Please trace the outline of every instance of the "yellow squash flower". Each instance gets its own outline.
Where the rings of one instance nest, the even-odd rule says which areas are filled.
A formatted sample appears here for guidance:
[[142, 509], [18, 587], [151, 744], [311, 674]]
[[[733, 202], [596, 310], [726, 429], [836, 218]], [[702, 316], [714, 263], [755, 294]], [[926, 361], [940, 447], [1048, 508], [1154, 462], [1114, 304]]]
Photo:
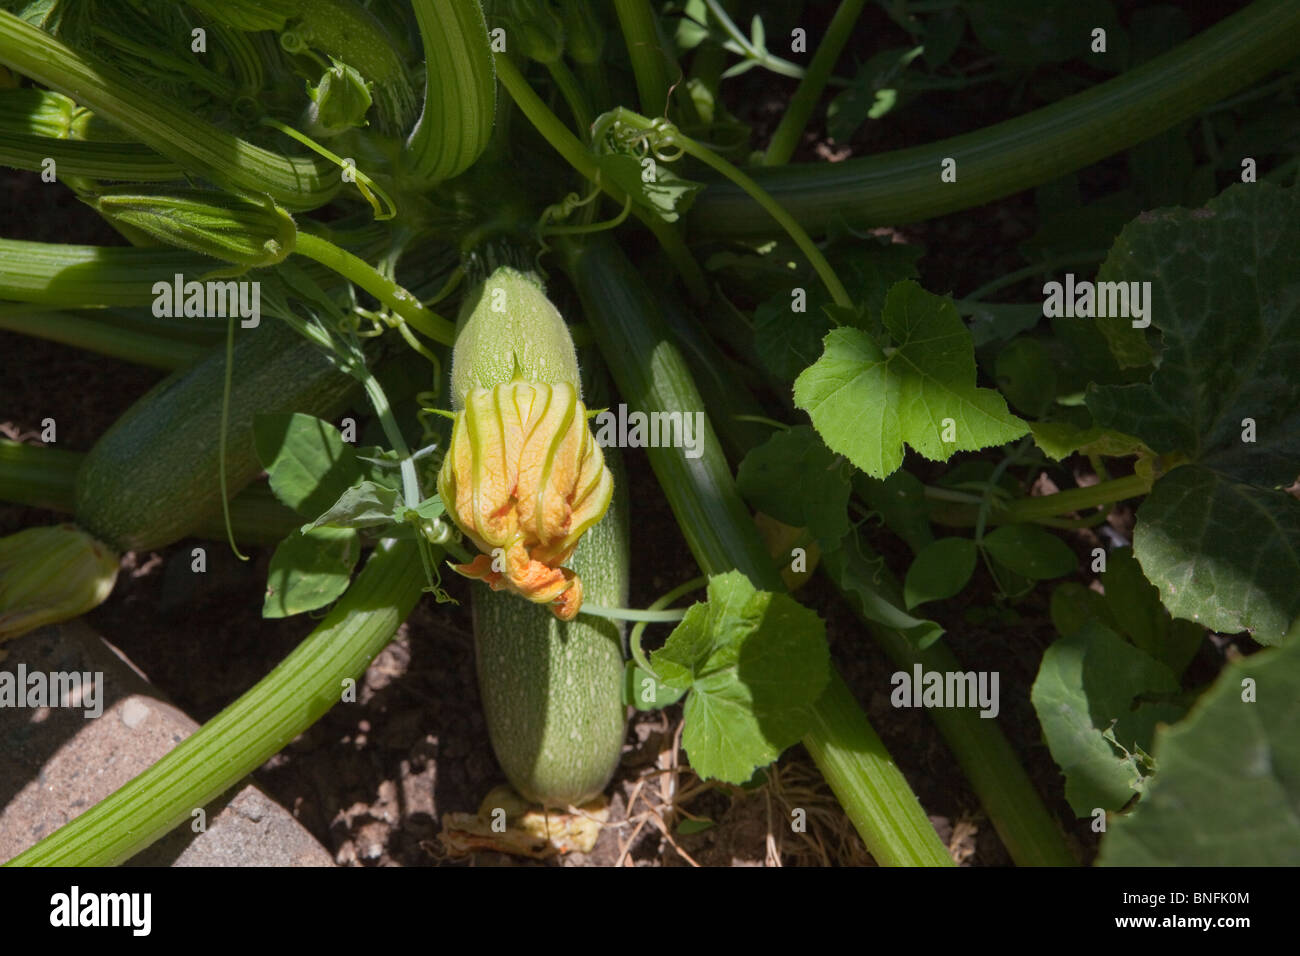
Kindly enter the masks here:
[[582, 534], [603, 517], [612, 497], [613, 480], [587, 423], [586, 411], [574, 385], [567, 383], [536, 383], [518, 379], [492, 387], [472, 389], [467, 395], [465, 408], [456, 416], [451, 443], [439, 475], [439, 494], [450, 517], [483, 553], [467, 564], [452, 566], [464, 576], [485, 580], [495, 590], [508, 589], [531, 601], [548, 604], [557, 618], [571, 621], [582, 604], [581, 578], [563, 564], [571, 557]]

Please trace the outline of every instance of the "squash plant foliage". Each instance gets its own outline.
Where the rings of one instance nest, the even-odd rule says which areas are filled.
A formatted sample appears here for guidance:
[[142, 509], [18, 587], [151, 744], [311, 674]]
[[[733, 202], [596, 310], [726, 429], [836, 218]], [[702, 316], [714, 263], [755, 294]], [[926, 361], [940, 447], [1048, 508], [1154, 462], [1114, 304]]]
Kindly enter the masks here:
[[[679, 707], [685, 756], [699, 777], [735, 787], [763, 786], [764, 768], [801, 742], [878, 863], [944, 866], [952, 862], [860, 702], [876, 694], [927, 710], [1013, 859], [1023, 865], [1300, 863], [1300, 754], [1300, 199], [1295, 161], [1300, 10], [1291, 0], [1258, 0], [1221, 19], [1109, 3], [817, 4], [547, 0], [0, 1], [0, 160], [45, 190], [70, 190], [123, 237], [104, 247], [0, 239], [0, 325], [172, 372], [84, 459], [9, 441], [0, 447], [0, 498], [71, 512], [84, 534], [0, 540], [0, 641], [103, 600], [113, 588], [112, 552], [208, 534], [240, 548], [272, 546], [263, 616], [326, 615], [282, 666], [137, 780], [16, 859], [20, 863], [121, 863], [186, 819], [320, 718], [427, 594], [440, 624], [471, 598], [478, 626], [532, 634], [550, 650], [535, 656], [526, 716], [492, 688], [493, 742], [513, 783], [544, 805], [588, 799], [616, 769], [621, 712]], [[1020, 193], [1029, 229], [971, 288], [936, 288], [926, 221]], [[958, 102], [988, 82], [1013, 92], [999, 122], [863, 155], [863, 144], [913, 135], [912, 107]], [[626, 608], [628, 551], [671, 512], [687, 548], [665, 595], [631, 580], [644, 608]], [[1034, 614], [1056, 636], [1035, 654], [1033, 686], [1015, 685], [973, 655], [975, 633], [1011, 644]], [[1039, 794], [1000, 724], [1012, 713], [1033, 720], [1060, 771], [1058, 790]], [[766, 84], [791, 98], [761, 143], [743, 103]], [[311, 391], [275, 364], [267, 328], [311, 354]], [[143, 504], [127, 485], [151, 443], [171, 468]], [[896, 666], [847, 684], [842, 673], [870, 638]], [[619, 499], [622, 468], [653, 470], [656, 499]], [[584, 764], [548, 710], [602, 735]], [[563, 649], [578, 627], [601, 666], [568, 671]], [[580, 549], [614, 497], [630, 532], [602, 525], [600, 551]], [[55, 588], [43, 557], [58, 547], [78, 573]], [[569, 562], [609, 561], [587, 596]], [[596, 441], [630, 450], [606, 473]], [[1121, 184], [1091, 174], [1108, 157]]]

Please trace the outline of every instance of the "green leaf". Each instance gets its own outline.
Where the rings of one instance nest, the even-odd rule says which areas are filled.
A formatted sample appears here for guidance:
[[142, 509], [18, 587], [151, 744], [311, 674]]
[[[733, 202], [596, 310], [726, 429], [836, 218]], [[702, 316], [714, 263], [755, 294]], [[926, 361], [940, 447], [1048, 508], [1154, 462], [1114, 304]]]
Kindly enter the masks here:
[[363, 478], [398, 492], [402, 491], [399, 457], [396, 452], [376, 446], [362, 446], [355, 449], [355, 454], [360, 465]]
[[[1091, 388], [1087, 402], [1099, 424], [1134, 434], [1158, 453], [1184, 453], [1196, 463], [1159, 477], [1139, 511], [1134, 538], [1136, 556], [1171, 613], [1223, 632], [1248, 630], [1262, 643], [1282, 643], [1300, 615], [1300, 600], [1293, 585], [1300, 565], [1300, 503], [1276, 489], [1291, 484], [1300, 468], [1300, 310], [1300, 192], [1263, 182], [1233, 186], [1198, 210], [1168, 209], [1146, 214], [1125, 228], [1106, 263], [1112, 278], [1152, 282], [1153, 322], [1161, 331], [1163, 350], [1149, 383]], [[1127, 332], [1103, 327], [1122, 362], [1134, 355]]]
[[919, 553], [909, 568], [904, 583], [904, 595], [908, 609], [929, 601], [946, 599], [960, 592], [966, 585], [974, 571], [978, 555], [974, 541], [964, 538], [949, 537], [934, 541]]
[[[1300, 470], [1300, 293], [1300, 191], [1263, 182], [1233, 186], [1199, 210], [1165, 209], [1145, 214], [1124, 228], [1102, 271], [1109, 280], [1152, 282], [1152, 323], [1160, 329], [1163, 345], [1160, 364], [1147, 384], [1091, 389], [1087, 401], [1099, 424], [1139, 437], [1156, 452], [1183, 452], [1201, 464], [1236, 479], [1269, 487], [1289, 484]], [[1244, 419], [1255, 421], [1255, 442], [1243, 441]], [[1121, 363], [1130, 352], [1117, 348]]]
[[258, 459], [267, 472], [272, 490], [280, 500], [306, 518], [316, 518], [362, 477], [362, 469], [353, 451], [342, 439], [339, 431], [330, 424], [316, 417], [300, 413], [284, 414], [258, 414], [254, 420], [254, 443]]
[[1105, 319], [1058, 315], [1049, 319], [1052, 336], [1050, 343], [1057, 362], [1059, 394], [1080, 393], [1080, 405], [1084, 404], [1084, 394], [1089, 386], [1125, 385], [1144, 380], [1149, 374], [1149, 368], [1143, 367], [1122, 368], [1103, 336], [1097, 335], [1098, 327]]
[[[828, 260], [845, 285], [856, 307], [864, 309], [878, 324], [889, 292], [896, 283], [919, 276], [917, 264], [924, 251], [922, 245], [899, 243], [876, 237], [864, 238], [851, 231], [846, 231], [844, 235], [831, 243], [826, 252]], [[810, 279], [817, 291], [825, 293], [821, 283]]]
[[815, 287], [797, 286], [805, 293], [804, 312], [794, 312], [791, 290], [781, 290], [759, 303], [754, 312], [755, 351], [763, 366], [774, 376], [783, 382], [790, 382], [817, 359], [822, 339], [835, 324], [823, 306], [826, 300], [825, 293]]
[[705, 831], [715, 826], [714, 821], [705, 819], [698, 820], [684, 819], [677, 826], [677, 831], [679, 835], [689, 835]]
[[918, 552], [934, 540], [929, 518], [929, 511], [924, 484], [907, 470], [899, 470], [882, 481], [859, 472], [853, 475], [852, 488], [865, 500], [869, 507], [878, 512], [887, 527], [902, 538], [914, 552]]
[[1143, 787], [1144, 767], [1139, 754], [1150, 753], [1156, 722], [1170, 722], [1182, 716], [1183, 708], [1176, 703], [1147, 699], [1152, 695], [1175, 695], [1180, 689], [1176, 678], [1166, 667], [1126, 642], [1100, 622], [1090, 621], [1075, 633], [1054, 642], [1045, 652], [1030, 695], [1049, 749], [1066, 778], [1066, 798], [1077, 816], [1088, 817], [1096, 808], [1119, 810]]
[[1163, 604], [1174, 615], [1226, 634], [1247, 630], [1260, 644], [1282, 644], [1300, 618], [1300, 501], [1283, 492], [1234, 482], [1205, 468], [1187, 464], [1160, 478], [1138, 510], [1133, 549], [1147, 577], [1158, 587]]
[[1034, 328], [1042, 318], [1042, 306], [1037, 304], [1002, 304], [974, 303], [966, 308], [973, 346], [979, 347], [994, 342], [1008, 340], [1020, 333]]
[[1008, 342], [998, 353], [995, 370], [996, 385], [1017, 410], [1034, 417], [1041, 417], [1054, 401], [1058, 393], [1056, 365], [1044, 344], [1035, 338], [1021, 337]]
[[1124, 457], [1141, 453], [1148, 449], [1139, 439], [1112, 430], [1094, 426], [1084, 428], [1069, 422], [1050, 421], [1046, 422], [1031, 422], [1029, 426], [1036, 444], [1050, 458], [1058, 462], [1077, 452], [1084, 454], [1095, 454], [1110, 457]]
[[1158, 589], [1148, 581], [1130, 548], [1112, 550], [1108, 553], [1106, 569], [1101, 577], [1105, 603], [1124, 632], [1136, 646], [1155, 659], [1161, 661], [1177, 676], [1181, 676], [1204, 639], [1205, 629], [1191, 621], [1173, 620], [1161, 603]]
[[[856, 595], [859, 612], [868, 619], [900, 631], [920, 649], [928, 647], [944, 635], [944, 629], [936, 622], [914, 617], [898, 607], [881, 591], [885, 584], [887, 571], [881, 556], [867, 557], [863, 552], [859, 536], [851, 533], [839, 549], [823, 556], [823, 566], [844, 592]], [[857, 569], [871, 569], [870, 578], [861, 573]]]
[[322, 527], [303, 533], [293, 531], [278, 545], [270, 561], [267, 586], [262, 613], [264, 618], [281, 618], [316, 609], [331, 603], [345, 591], [360, 553], [358, 537], [354, 530]]
[[643, 160], [631, 155], [619, 153], [608, 153], [600, 156], [598, 160], [600, 171], [631, 197], [634, 204], [655, 214], [665, 222], [674, 222], [688, 210], [695, 194], [703, 188], [703, 184], [681, 178], [665, 163], [647, 157], [653, 165], [643, 165]]
[[414, 508], [408, 508], [399, 504], [394, 511], [394, 518], [399, 521], [408, 521], [414, 523], [420, 521], [432, 521], [442, 516], [445, 512], [445, 508], [439, 496], [434, 495], [421, 502]]
[[[852, 326], [869, 331], [878, 323], [888, 291], [896, 282], [917, 276], [916, 264], [923, 250], [919, 246], [884, 242], [872, 237], [866, 241], [849, 232], [829, 246], [826, 257], [846, 288], [855, 306], [849, 312], [833, 304], [822, 282], [807, 268], [795, 274], [758, 304], [754, 314], [755, 351], [763, 365], [781, 381], [791, 382], [820, 355], [822, 339], [835, 325]], [[769, 257], [782, 260], [787, 253], [779, 244]], [[801, 293], [803, 311], [795, 312], [796, 292]]]
[[1044, 580], [1069, 575], [1077, 569], [1077, 559], [1073, 551], [1058, 537], [1034, 525], [1028, 524], [1012, 524], [998, 528], [983, 538], [982, 546], [988, 554], [1011, 571], [1032, 580]]
[[1103, 595], [1077, 582], [1063, 582], [1054, 589], [1050, 600], [1049, 613], [1053, 626], [1061, 636], [1071, 636], [1090, 621], [1095, 619], [1118, 633], [1121, 629]]
[[710, 577], [706, 604], [694, 604], [663, 647], [652, 654], [651, 664], [670, 687], [691, 691], [685, 706], [683, 742], [693, 767], [701, 776], [743, 785], [756, 769], [772, 762], [810, 728], [813, 705], [829, 681], [829, 658], [824, 626], [818, 616], [785, 595], [757, 591], [739, 571]]
[[677, 49], [683, 52], [691, 50], [709, 37], [709, 30], [704, 24], [708, 23], [709, 14], [703, 0], [687, 0], [682, 6], [683, 15], [675, 19], [676, 27], [674, 37]]
[[1186, 719], [1157, 733], [1153, 751], [1160, 770], [1134, 811], [1112, 821], [1102, 843], [1098, 864], [1121, 866], [1300, 866], [1300, 646], [1299, 641], [1279, 650], [1259, 653], [1228, 666]]
[[737, 475], [737, 487], [751, 506], [792, 527], [809, 529], [824, 550], [832, 550], [849, 530], [847, 510], [851, 487], [839, 458], [827, 448], [812, 428], [804, 425], [773, 433], [765, 444], [751, 450], [741, 462]]
[[1106, 27], [1108, 39], [1121, 36], [1114, 10], [1107, 0], [976, 0], [965, 7], [976, 37], [981, 45], [1015, 66], [1029, 67], [1039, 63], [1089, 58], [1091, 31], [1094, 27]]
[[902, 464], [904, 442], [929, 459], [945, 460], [957, 451], [977, 449], [1014, 440], [1024, 434], [1027, 426], [1008, 411], [1004, 399], [994, 391], [976, 387], [974, 354], [969, 335], [949, 298], [931, 295], [913, 281], [903, 281], [891, 288], [884, 307], [883, 324], [898, 346], [886, 352], [859, 329], [837, 329], [825, 336], [823, 356], [795, 381], [795, 405], [807, 411], [828, 446], [871, 475], [882, 479]]
[[399, 520], [396, 514], [399, 498], [398, 493], [389, 488], [363, 480], [358, 486], [347, 489], [331, 507], [310, 524], [304, 527], [304, 533], [307, 529], [329, 526], [340, 528], [358, 528], [395, 523]]
[[927, 65], [933, 70], [945, 64], [960, 45], [965, 30], [966, 22], [965, 12], [956, 6], [940, 10], [926, 18], [923, 37], [924, 57]]
[[827, 108], [827, 130], [830, 137], [837, 142], [848, 142], [867, 119], [880, 119], [898, 104], [908, 82], [906, 71], [908, 65], [924, 51], [922, 46], [888, 49], [875, 54], [862, 65], [847, 87], [833, 98]]

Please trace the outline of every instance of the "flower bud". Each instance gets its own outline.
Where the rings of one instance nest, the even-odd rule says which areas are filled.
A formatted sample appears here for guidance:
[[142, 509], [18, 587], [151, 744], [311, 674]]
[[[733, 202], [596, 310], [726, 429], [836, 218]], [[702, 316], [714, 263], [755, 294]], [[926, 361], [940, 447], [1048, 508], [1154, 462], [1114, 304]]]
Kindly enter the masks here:
[[258, 203], [211, 190], [179, 189], [150, 193], [137, 186], [107, 188], [90, 204], [110, 222], [126, 225], [170, 245], [201, 253], [241, 266], [254, 268], [275, 265], [292, 253], [296, 244], [296, 226], [291, 216], [268, 199]]
[[354, 128], [367, 126], [366, 115], [372, 104], [371, 85], [354, 68], [331, 56], [331, 65], [322, 75], [318, 84], [308, 87], [309, 104], [304, 115], [304, 126], [309, 134], [318, 139], [333, 138]]
[[27, 529], [0, 539], [0, 643], [43, 626], [76, 617], [96, 607], [111, 594], [118, 569], [118, 555], [72, 523], [56, 526]]
[[574, 385], [535, 383], [517, 380], [487, 389], [475, 389], [468, 395], [466, 408], [457, 415], [448, 452], [439, 475], [439, 493], [449, 515], [482, 553], [470, 563], [452, 566], [465, 576], [484, 579], [494, 590], [509, 589], [534, 602], [551, 604], [553, 613], [561, 620], [571, 620], [581, 607], [582, 585], [578, 575], [561, 565], [571, 557], [582, 534], [603, 517], [612, 497], [614, 483], [586, 420], [586, 411]]

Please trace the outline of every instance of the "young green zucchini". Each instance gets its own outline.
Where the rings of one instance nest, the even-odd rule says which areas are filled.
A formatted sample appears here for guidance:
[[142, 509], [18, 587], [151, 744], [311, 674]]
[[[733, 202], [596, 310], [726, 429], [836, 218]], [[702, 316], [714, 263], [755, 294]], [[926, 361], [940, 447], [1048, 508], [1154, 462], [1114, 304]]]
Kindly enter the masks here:
[[[218, 347], [196, 365], [173, 373], [138, 400], [97, 442], [80, 466], [74, 492], [75, 513], [78, 523], [100, 540], [123, 551], [161, 547], [174, 542], [220, 514], [219, 434], [226, 359], [224, 347]], [[344, 409], [356, 383], [324, 358], [319, 348], [278, 320], [268, 320], [255, 329], [241, 330], [234, 349], [226, 456], [227, 491], [233, 496], [261, 471], [252, 439], [252, 420], [257, 413], [306, 412], [328, 418]]]
[[[613, 621], [580, 614], [573, 621], [561, 622], [545, 607], [510, 593], [476, 585], [473, 590], [473, 615], [479, 687], [493, 749], [510, 783], [522, 796], [547, 806], [560, 807], [585, 803], [603, 791], [617, 766], [625, 731], [625, 709], [621, 694], [624, 660], [622, 650], [623, 626]], [[569, 564], [584, 582], [584, 600], [613, 608], [627, 605], [629, 560], [627, 490], [616, 450], [605, 449], [606, 464], [616, 473], [614, 498], [604, 518], [586, 532]]]
[[625, 606], [628, 590], [627, 490], [614, 453], [595, 444], [581, 397], [580, 367], [569, 331], [536, 274], [500, 265], [464, 298], [449, 384], [456, 420], [437, 483], [449, 516], [481, 553], [470, 562], [453, 566], [458, 573], [484, 581], [472, 590], [479, 686], [493, 748], [511, 784], [524, 797], [552, 808], [583, 804], [601, 792], [618, 762], [624, 731], [622, 631], [617, 623], [579, 613], [584, 600], [606, 606]]

